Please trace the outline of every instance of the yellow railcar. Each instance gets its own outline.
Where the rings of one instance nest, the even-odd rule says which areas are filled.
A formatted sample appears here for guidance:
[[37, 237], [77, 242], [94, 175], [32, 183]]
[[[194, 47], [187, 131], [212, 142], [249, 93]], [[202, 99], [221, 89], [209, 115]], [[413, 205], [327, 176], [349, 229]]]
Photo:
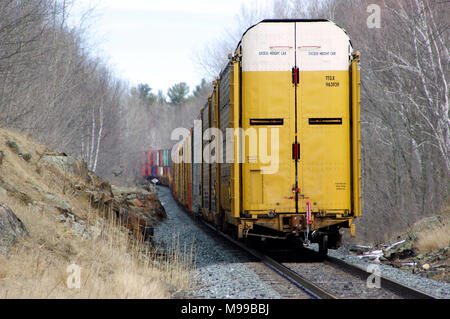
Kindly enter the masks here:
[[[274, 238], [298, 238], [305, 242], [318, 242], [322, 252], [338, 246], [340, 237], [339, 228], [349, 228], [354, 236], [353, 219], [361, 215], [360, 96], [359, 53], [354, 53], [349, 37], [344, 30], [329, 20], [263, 20], [246, 31], [227, 65], [213, 84], [213, 92], [200, 115], [202, 126], [198, 133], [204, 136], [199, 146], [188, 138], [184, 144], [185, 159], [191, 164], [182, 168], [185, 177], [180, 189], [184, 194], [182, 202], [194, 200], [191, 207], [198, 207], [197, 213], [219, 227], [233, 229], [238, 237], [256, 236]], [[192, 197], [192, 188], [188, 178], [192, 173], [192, 163], [196, 152], [202, 152], [200, 195]], [[209, 159], [204, 158], [208, 144], [213, 150]], [[220, 132], [207, 132], [216, 127]]]

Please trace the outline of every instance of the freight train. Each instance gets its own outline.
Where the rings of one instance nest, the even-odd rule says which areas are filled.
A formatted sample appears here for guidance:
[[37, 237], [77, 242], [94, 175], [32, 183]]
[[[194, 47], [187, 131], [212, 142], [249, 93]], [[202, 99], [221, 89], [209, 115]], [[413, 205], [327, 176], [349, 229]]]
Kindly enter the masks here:
[[239, 238], [257, 237], [300, 241], [305, 244], [318, 243], [320, 252], [325, 255], [329, 248], [338, 248], [340, 241], [342, 228], [349, 228], [351, 235], [355, 234], [354, 219], [361, 216], [360, 92], [359, 52], [354, 52], [348, 34], [341, 28], [329, 20], [264, 20], [246, 30], [228, 62], [213, 83], [213, 90], [186, 135], [172, 150], [172, 177], [170, 185], [175, 199], [190, 212], [206, 220], [222, 231], [232, 233]]
[[142, 168], [141, 172], [143, 178], [153, 183], [162, 185], [169, 186], [171, 180], [172, 160], [171, 162], [170, 150], [165, 149], [163, 150], [150, 150], [143, 152], [140, 160], [140, 164]]

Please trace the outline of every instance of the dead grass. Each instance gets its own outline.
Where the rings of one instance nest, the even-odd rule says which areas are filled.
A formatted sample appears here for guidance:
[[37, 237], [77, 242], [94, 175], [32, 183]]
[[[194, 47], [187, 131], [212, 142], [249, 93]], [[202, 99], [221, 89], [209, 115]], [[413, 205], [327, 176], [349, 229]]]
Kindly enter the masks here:
[[[172, 290], [189, 288], [189, 269], [193, 255], [188, 251], [183, 252], [177, 247], [164, 256], [158, 254], [157, 250], [151, 249], [139, 243], [130, 241], [128, 233], [111, 220], [101, 224], [102, 234], [95, 240], [83, 239], [67, 230], [44, 212], [36, 212], [30, 208], [20, 209], [20, 203], [10, 206], [28, 227], [30, 234], [23, 242], [12, 250], [8, 257], [0, 257], [0, 286], [1, 298], [170, 298]], [[66, 282], [71, 274], [66, 268], [73, 263], [81, 267], [81, 289], [69, 289]]]
[[447, 215], [446, 218], [442, 221], [442, 225], [433, 228], [426, 231], [423, 231], [419, 233], [416, 246], [422, 252], [426, 252], [435, 251], [450, 246], [450, 219]]
[[[16, 197], [12, 197], [9, 192], [0, 192], [0, 201], [8, 205], [24, 223], [29, 231], [29, 235], [13, 248], [7, 256], [0, 256], [0, 298], [170, 298], [172, 291], [189, 288], [190, 274], [194, 256], [192, 250], [175, 245], [163, 256], [159, 250], [131, 240], [126, 229], [117, 225], [112, 219], [104, 220], [100, 218], [101, 213], [91, 208], [87, 199], [78, 197], [70, 192], [64, 192], [66, 181], [61, 172], [39, 161], [36, 151], [43, 153], [45, 146], [33, 142], [17, 133], [0, 129], [0, 149], [6, 154], [0, 169], [0, 178], [20, 191], [30, 196], [34, 201], [32, 205]], [[84, 239], [68, 230], [56, 220], [58, 212], [48, 205], [41, 191], [29, 186], [37, 186], [45, 192], [50, 192], [69, 201], [73, 212], [101, 230], [101, 235], [95, 239]], [[67, 266], [75, 264], [81, 267], [81, 289], [69, 289], [66, 282], [71, 273], [67, 272]], [[33, 159], [28, 163], [19, 157], [4, 144], [8, 138], [17, 142], [24, 152], [33, 152]], [[80, 182], [69, 175], [67, 182], [74, 184]]]

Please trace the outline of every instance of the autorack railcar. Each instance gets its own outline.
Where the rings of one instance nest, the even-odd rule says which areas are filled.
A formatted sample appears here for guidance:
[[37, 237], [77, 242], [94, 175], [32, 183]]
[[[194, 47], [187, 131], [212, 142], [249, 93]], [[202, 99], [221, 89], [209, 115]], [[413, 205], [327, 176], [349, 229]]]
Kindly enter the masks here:
[[203, 107], [189, 134], [174, 150], [174, 155], [183, 158], [182, 163], [174, 162], [174, 194], [177, 200], [192, 213], [200, 216], [221, 229], [234, 232], [238, 238], [249, 237], [299, 239], [305, 243], [318, 241], [321, 253], [339, 245], [341, 228], [348, 228], [353, 236], [355, 231], [353, 220], [361, 215], [360, 88], [359, 52], [354, 52], [348, 34], [341, 28], [329, 20], [263, 20], [246, 31], [227, 64], [213, 83], [213, 91]]

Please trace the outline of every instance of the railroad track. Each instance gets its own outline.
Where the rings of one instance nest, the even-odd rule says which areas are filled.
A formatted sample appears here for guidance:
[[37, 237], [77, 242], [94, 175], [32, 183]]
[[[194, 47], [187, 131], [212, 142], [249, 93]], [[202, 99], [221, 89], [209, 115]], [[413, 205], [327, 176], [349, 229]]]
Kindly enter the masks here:
[[[406, 299], [435, 299], [435, 297], [426, 293], [422, 292], [411, 287], [406, 286], [396, 281], [386, 277], [380, 276], [380, 283], [381, 289], [385, 289], [395, 293], [397, 295], [402, 297]], [[371, 273], [362, 267], [352, 264], [347, 263], [344, 261], [335, 257], [327, 256], [326, 261], [327, 262], [355, 276], [359, 276], [362, 280], [366, 280]]]
[[236, 240], [232, 238], [228, 235], [218, 231], [213, 226], [202, 220], [201, 219], [202, 224], [206, 226], [212, 230], [215, 234], [219, 234], [228, 241], [258, 260], [260, 260], [263, 264], [277, 273], [289, 281], [298, 288], [304, 291], [308, 295], [313, 298], [318, 299], [337, 299], [337, 297], [321, 288], [321, 287], [308, 280], [297, 273], [266, 255], [256, 250], [249, 247], [243, 243]]
[[[372, 273], [362, 267], [354, 265], [328, 255], [325, 260], [314, 263], [298, 263], [278, 261], [276, 255], [271, 257], [264, 253], [230, 237], [229, 235], [217, 231], [215, 227], [202, 220], [202, 224], [212, 230], [214, 234], [218, 234], [243, 251], [260, 261], [266, 266], [286, 279], [298, 288], [305, 292], [309, 297], [317, 299], [363, 298], [364, 294], [354, 294], [347, 295], [328, 284], [322, 283], [317, 283], [317, 272], [321, 272], [327, 267], [334, 268], [330, 271], [331, 277], [338, 276], [339, 271], [347, 274], [351, 284], [356, 278], [355, 285], [360, 287], [355, 290], [364, 290], [367, 279]], [[380, 276], [380, 288], [371, 288], [371, 294], [365, 295], [368, 298], [393, 298], [416, 299], [434, 299], [435, 297], [407, 286], [388, 278]], [[315, 268], [316, 273], [311, 276], [302, 274], [303, 269], [308, 268], [310, 269]], [[316, 252], [309, 250], [315, 257], [318, 261], [319, 258]], [[337, 284], [346, 286], [343, 283], [338, 281]], [[295, 251], [286, 251], [292, 255]], [[327, 285], [327, 288], [322, 287]]]

